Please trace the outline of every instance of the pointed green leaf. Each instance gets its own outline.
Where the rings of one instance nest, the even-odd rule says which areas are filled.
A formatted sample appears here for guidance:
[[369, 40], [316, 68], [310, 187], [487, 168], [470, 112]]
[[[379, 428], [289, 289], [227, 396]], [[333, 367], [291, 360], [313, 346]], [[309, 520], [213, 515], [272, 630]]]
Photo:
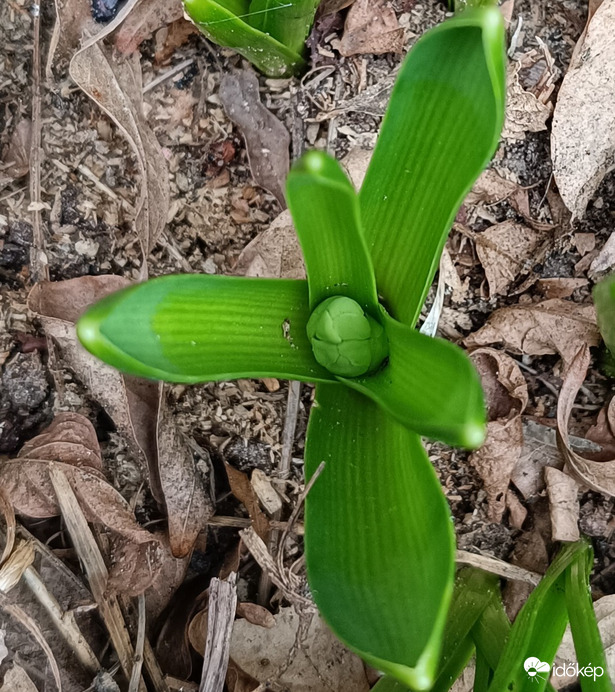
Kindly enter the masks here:
[[319, 0], [254, 0], [250, 3], [249, 14], [247, 20], [251, 26], [265, 33], [270, 35], [282, 44], [299, 54], [303, 53], [305, 41], [312, 25]]
[[327, 381], [333, 378], [314, 358], [305, 327], [309, 318], [307, 282], [302, 281], [258, 279], [203, 275], [176, 275], [159, 278], [119, 291], [91, 307], [80, 319], [77, 325], [78, 336], [85, 347], [110, 365], [133, 375], [175, 382], [190, 383], [252, 377], [275, 377], [308, 381]]
[[496, 669], [493, 680], [489, 688], [489, 692], [501, 692], [505, 690], [513, 690], [517, 692], [540, 692], [546, 688], [549, 677], [548, 673], [542, 672], [535, 676], [529, 676], [524, 668], [523, 663], [528, 657], [536, 658], [551, 665], [563, 636], [568, 619], [566, 608], [565, 587], [565, 571], [578, 556], [586, 551], [586, 543], [578, 542], [563, 547], [549, 568], [541, 581], [531, 594], [512, 625], [509, 637]]
[[287, 179], [287, 199], [302, 249], [306, 266], [310, 293], [310, 304], [312, 309], [330, 296], [343, 295], [351, 298], [373, 317], [378, 317], [379, 311], [373, 267], [361, 232], [357, 194], [338, 162], [323, 152], [311, 151], [304, 155], [293, 167]]
[[[214, 0], [184, 0], [184, 7], [187, 14], [205, 36], [216, 44], [233, 49], [248, 60], [258, 69], [268, 76], [276, 78], [289, 76], [303, 69], [306, 65], [303, 57], [271, 36], [253, 27], [237, 15], [237, 10], [246, 8], [246, 4], [238, 0], [225, 0], [218, 2]], [[246, 17], [247, 12], [241, 14]]]
[[594, 669], [600, 668], [602, 672], [594, 676], [580, 676], [579, 680], [583, 692], [609, 692], [613, 689], [609, 676], [605, 652], [597, 622], [592, 600], [589, 579], [593, 563], [593, 551], [588, 543], [585, 554], [580, 554], [572, 563], [566, 572], [566, 599], [571, 631], [578, 663], [581, 668], [590, 667]]
[[505, 84], [503, 19], [496, 8], [467, 10], [432, 30], [419, 40], [406, 59], [397, 78], [375, 150], [360, 193], [361, 215], [365, 237], [374, 263], [378, 288], [391, 315], [410, 326], [414, 326], [437, 267], [444, 242], [461, 202], [495, 150], [503, 120]]
[[348, 388], [319, 384], [309, 423], [306, 445], [306, 478], [310, 478], [324, 460], [324, 467], [306, 498], [305, 543], [309, 584], [320, 612], [336, 634], [371, 665], [393, 676], [404, 684], [419, 690], [428, 689], [434, 678], [446, 614], [452, 591], [454, 567], [454, 538], [452, 521], [436, 475], [417, 437], [386, 414], [375, 404]]
[[423, 435], [443, 441], [449, 444], [472, 448], [482, 445], [485, 432], [485, 410], [480, 379], [467, 355], [457, 346], [449, 342], [423, 335], [414, 329], [393, 319], [383, 312], [383, 322], [389, 342], [389, 362], [383, 369], [370, 376], [347, 379], [340, 378], [344, 383], [376, 401], [388, 412], [407, 427]]

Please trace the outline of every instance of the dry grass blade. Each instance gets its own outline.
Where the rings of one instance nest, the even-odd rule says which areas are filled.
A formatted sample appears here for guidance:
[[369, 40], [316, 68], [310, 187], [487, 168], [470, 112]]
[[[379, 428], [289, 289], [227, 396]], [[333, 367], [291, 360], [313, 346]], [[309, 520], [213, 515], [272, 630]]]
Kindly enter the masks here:
[[0, 591], [7, 593], [18, 584], [25, 572], [30, 566], [34, 560], [35, 552], [33, 544], [29, 541], [18, 541], [14, 549], [6, 561], [3, 562], [0, 568]]
[[456, 555], [456, 562], [459, 564], [474, 567], [499, 576], [509, 580], [523, 582], [535, 586], [540, 582], [542, 575], [503, 561], [488, 555], [477, 554], [462, 550], [457, 550]]
[[0, 564], [1, 566], [12, 552], [15, 540], [16, 530], [16, 521], [14, 509], [4, 489], [0, 487], [0, 511], [4, 517], [6, 525], [6, 533], [4, 549], [0, 558]]
[[[76, 552], [85, 570], [92, 593], [98, 605], [102, 619], [108, 631], [122, 669], [127, 678], [130, 679], [135, 661], [135, 655], [117, 597], [107, 592], [108, 571], [101, 553], [66, 475], [57, 468], [52, 468], [50, 472], [51, 481], [55, 490], [62, 513], [65, 522]], [[147, 692], [142, 678], [139, 685], [139, 692]]]
[[204, 655], [204, 663], [199, 692], [222, 692], [224, 685], [229, 656], [230, 642], [237, 602], [236, 581], [236, 573], [231, 573], [225, 582], [216, 578], [212, 579], [209, 591], [207, 637]]
[[139, 688], [141, 674], [141, 670], [144, 658], [144, 652], [146, 628], [146, 617], [145, 598], [142, 593], [138, 598], [138, 616], [137, 633], [134, 657], [134, 663], [130, 680], [128, 692], [138, 692]]
[[544, 471], [548, 494], [552, 529], [552, 540], [557, 541], [564, 541], [573, 542], [579, 540], [580, 534], [578, 526], [579, 510], [578, 492], [579, 488], [576, 480], [564, 472], [552, 467], [546, 467]]
[[37, 623], [26, 613], [19, 607], [11, 603], [3, 592], [0, 592], [0, 608], [6, 613], [12, 617], [26, 628], [32, 635], [45, 653], [49, 662], [55, 684], [58, 692], [62, 692], [62, 685], [59, 668], [53, 652], [44, 637]]

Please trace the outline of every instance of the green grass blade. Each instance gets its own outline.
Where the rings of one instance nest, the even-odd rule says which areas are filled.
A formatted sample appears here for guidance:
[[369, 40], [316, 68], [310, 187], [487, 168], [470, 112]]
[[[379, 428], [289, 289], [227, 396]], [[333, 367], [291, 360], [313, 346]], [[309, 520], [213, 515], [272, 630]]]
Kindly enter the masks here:
[[383, 322], [389, 342], [389, 362], [383, 369], [370, 376], [341, 380], [350, 386], [376, 401], [405, 426], [425, 436], [441, 440], [449, 444], [471, 448], [479, 446], [483, 442], [485, 431], [485, 410], [480, 380], [470, 360], [460, 348], [450, 342], [426, 336], [384, 314]]
[[472, 629], [472, 637], [477, 649], [492, 671], [496, 669], [510, 633], [511, 625], [503, 606], [500, 592], [498, 588]]
[[357, 194], [338, 162], [323, 152], [311, 151], [302, 157], [292, 169], [287, 178], [287, 199], [302, 249], [307, 271], [310, 296], [310, 305], [313, 309], [326, 298], [336, 295], [344, 295], [352, 298], [376, 319], [380, 313], [372, 263], [361, 232]]
[[282, 44], [299, 54], [303, 54], [305, 41], [312, 25], [319, 0], [253, 0], [250, 4], [250, 13], [247, 20], [254, 28], [270, 35]]
[[546, 688], [548, 681], [548, 674], [532, 677], [527, 674], [522, 663], [529, 657], [535, 657], [551, 666], [564, 633], [568, 618], [566, 607], [565, 586], [565, 571], [576, 558], [588, 549], [582, 541], [563, 547], [521, 610], [512, 626], [507, 642], [498, 664], [489, 692], [500, 692], [508, 690], [512, 692], [540, 692]]
[[395, 84], [376, 147], [360, 193], [361, 215], [365, 237], [372, 256], [379, 291], [390, 313], [404, 323], [414, 326], [437, 267], [442, 248], [457, 211], [465, 196], [495, 150], [503, 121], [505, 85], [503, 20], [497, 8], [467, 10], [432, 30], [419, 40], [406, 59]]
[[303, 281], [258, 279], [202, 275], [174, 275], [160, 278], [119, 291], [92, 306], [77, 322], [77, 333], [83, 345], [95, 355], [119, 370], [139, 376], [176, 382], [190, 383], [248, 377], [275, 377], [308, 381], [328, 381], [333, 377], [315, 361], [306, 332], [306, 324], [309, 317], [307, 283]]
[[393, 678], [389, 676], [383, 676], [376, 684], [372, 689], [371, 692], [408, 692], [408, 688], [402, 685], [397, 681]]
[[305, 543], [309, 584], [320, 612], [338, 637], [373, 666], [413, 689], [429, 689], [435, 674], [447, 609], [452, 594], [454, 565], [454, 538], [451, 517], [436, 476], [418, 437], [389, 417], [375, 404], [348, 388], [319, 384], [309, 423], [306, 445], [306, 478], [310, 478], [324, 460], [324, 468], [306, 498]]
[[243, 3], [234, 1], [216, 2], [212, 0], [184, 0], [184, 7], [188, 16], [208, 39], [221, 46], [232, 48], [248, 60], [259, 70], [268, 76], [276, 78], [290, 76], [306, 68], [306, 62], [300, 54], [284, 45], [271, 36], [256, 29], [237, 15], [233, 10], [239, 5], [243, 8]]
[[572, 563], [566, 573], [566, 601], [572, 635], [578, 662], [580, 668], [601, 668], [601, 674], [578, 676], [583, 692], [609, 692], [613, 689], [610, 681], [605, 654], [594, 610], [589, 583], [589, 575], [593, 562], [593, 551], [588, 544], [586, 553], [578, 556]]

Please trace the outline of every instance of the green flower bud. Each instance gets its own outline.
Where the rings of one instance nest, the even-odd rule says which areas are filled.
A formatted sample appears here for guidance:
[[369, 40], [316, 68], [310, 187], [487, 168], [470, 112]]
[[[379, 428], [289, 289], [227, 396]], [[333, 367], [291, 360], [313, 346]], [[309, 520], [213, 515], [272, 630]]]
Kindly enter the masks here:
[[364, 312], [360, 305], [352, 299], [344, 296], [333, 296], [320, 303], [312, 313], [307, 325], [307, 332], [316, 360], [333, 374], [345, 377], [356, 377], [374, 370], [379, 367], [388, 354], [388, 345], [382, 325]]

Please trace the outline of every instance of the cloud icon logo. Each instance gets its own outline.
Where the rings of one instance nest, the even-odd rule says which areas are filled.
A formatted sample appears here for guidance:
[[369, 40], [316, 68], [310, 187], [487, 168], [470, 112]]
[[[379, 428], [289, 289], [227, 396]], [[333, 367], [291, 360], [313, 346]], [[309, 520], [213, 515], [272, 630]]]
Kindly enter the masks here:
[[540, 661], [540, 659], [533, 657], [529, 657], [524, 662], [524, 668], [530, 678], [538, 677], [543, 678], [549, 673], [550, 669], [549, 663]]

